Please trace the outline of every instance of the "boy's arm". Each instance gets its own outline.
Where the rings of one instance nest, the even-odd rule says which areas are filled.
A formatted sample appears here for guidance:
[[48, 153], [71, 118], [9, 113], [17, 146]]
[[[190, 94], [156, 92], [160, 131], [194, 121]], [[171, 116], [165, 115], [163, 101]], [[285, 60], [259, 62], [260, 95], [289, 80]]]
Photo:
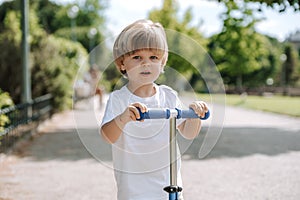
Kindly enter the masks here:
[[189, 139], [193, 139], [198, 136], [199, 133], [201, 129], [201, 120], [199, 119], [187, 119], [179, 125], [178, 128], [180, 132], [185, 138]]
[[[137, 108], [139, 108], [142, 112], [146, 112], [147, 111], [147, 107], [143, 104], [139, 103], [135, 103], [128, 106], [123, 113], [119, 115], [112, 120], [106, 123], [101, 127], [100, 132], [101, 134], [108, 143], [115, 143], [118, 139], [122, 133], [123, 130], [126, 124], [131, 121], [135, 121], [141, 117]], [[141, 122], [143, 121], [142, 119]]]
[[[188, 139], [194, 139], [199, 133], [201, 129], [201, 120], [199, 119], [186, 119], [185, 121], [178, 126], [178, 128], [182, 135]], [[188, 107], [192, 108], [199, 117], [204, 117], [206, 112], [208, 112], [208, 107], [206, 103], [202, 101], [196, 101], [194, 102]]]
[[101, 132], [101, 134], [106, 141], [111, 144], [116, 142], [120, 136], [124, 127], [125, 127], [126, 123], [122, 122], [119, 115], [114, 119], [103, 125], [100, 130]]

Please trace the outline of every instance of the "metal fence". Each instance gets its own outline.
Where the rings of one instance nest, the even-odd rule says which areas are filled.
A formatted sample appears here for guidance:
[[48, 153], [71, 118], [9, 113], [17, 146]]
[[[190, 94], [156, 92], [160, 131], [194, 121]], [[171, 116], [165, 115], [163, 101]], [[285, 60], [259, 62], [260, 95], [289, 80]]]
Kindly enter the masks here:
[[42, 96], [35, 99], [32, 102], [20, 104], [2, 109], [0, 111], [0, 117], [4, 116], [8, 118], [8, 122], [0, 129], [0, 152], [4, 150], [10, 146], [19, 138], [26, 132], [30, 131], [32, 122], [36, 122], [51, 116], [52, 112], [52, 97], [51, 93], [46, 95]]

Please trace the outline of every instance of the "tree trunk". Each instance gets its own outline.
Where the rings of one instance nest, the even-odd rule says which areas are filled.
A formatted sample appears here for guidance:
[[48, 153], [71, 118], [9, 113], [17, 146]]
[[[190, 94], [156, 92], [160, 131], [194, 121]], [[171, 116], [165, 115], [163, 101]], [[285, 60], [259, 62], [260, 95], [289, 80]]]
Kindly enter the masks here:
[[242, 94], [244, 91], [242, 81], [242, 74], [239, 74], [236, 78], [236, 91], [240, 94]]

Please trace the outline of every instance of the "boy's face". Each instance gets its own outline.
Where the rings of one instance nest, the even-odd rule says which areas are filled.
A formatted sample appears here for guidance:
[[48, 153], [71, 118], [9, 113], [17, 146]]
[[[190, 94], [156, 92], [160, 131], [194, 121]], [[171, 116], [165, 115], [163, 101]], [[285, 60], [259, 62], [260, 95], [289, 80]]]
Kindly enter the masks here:
[[158, 53], [155, 51], [148, 50], [144, 49], [146, 50], [139, 50], [129, 55], [125, 55], [124, 58], [123, 62], [121, 66], [121, 70], [126, 70], [128, 79], [129, 81], [134, 82], [141, 84], [153, 83], [159, 76], [164, 67], [163, 64], [163, 60], [162, 55]]

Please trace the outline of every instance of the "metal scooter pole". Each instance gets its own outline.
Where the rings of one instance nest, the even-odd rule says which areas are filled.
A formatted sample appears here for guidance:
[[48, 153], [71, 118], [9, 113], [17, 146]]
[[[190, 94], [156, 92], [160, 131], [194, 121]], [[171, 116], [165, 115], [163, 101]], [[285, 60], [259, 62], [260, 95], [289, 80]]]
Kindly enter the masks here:
[[177, 150], [176, 146], [177, 142], [176, 141], [176, 119], [177, 118], [173, 117], [169, 119], [170, 123], [170, 137], [169, 141], [170, 149], [170, 184], [174, 186], [178, 185], [177, 184]]
[[170, 125], [169, 147], [170, 149], [170, 186], [164, 188], [165, 191], [169, 193], [169, 200], [178, 200], [178, 193], [182, 191], [182, 188], [178, 186], [177, 185], [177, 149], [176, 130], [176, 117], [171, 117], [169, 121]]

